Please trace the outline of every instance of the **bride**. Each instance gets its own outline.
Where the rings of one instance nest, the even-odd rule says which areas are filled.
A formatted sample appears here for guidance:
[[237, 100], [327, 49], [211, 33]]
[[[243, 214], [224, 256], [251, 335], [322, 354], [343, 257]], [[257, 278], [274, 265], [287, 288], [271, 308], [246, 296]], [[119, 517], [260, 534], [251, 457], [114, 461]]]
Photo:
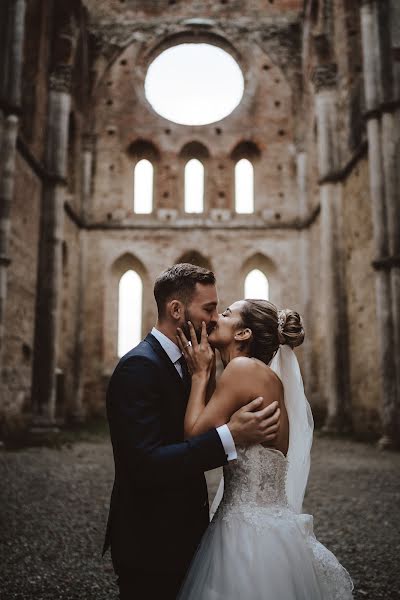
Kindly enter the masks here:
[[[178, 596], [179, 600], [347, 600], [353, 598], [351, 577], [330, 551], [317, 541], [313, 533], [312, 516], [302, 513], [302, 504], [309, 472], [313, 427], [311, 411], [305, 395], [298, 363], [292, 348], [301, 344], [305, 336], [299, 314], [290, 310], [278, 310], [272, 303], [262, 300], [242, 300], [234, 303], [220, 315], [215, 329], [207, 336], [204, 323], [199, 344], [193, 326], [189, 322], [190, 342], [182, 331], [178, 329], [178, 341], [192, 375], [192, 387], [185, 417], [185, 438], [191, 437], [228, 422], [233, 413], [256, 396], [263, 396], [265, 405], [278, 401], [281, 412], [281, 423], [275, 449], [258, 445], [238, 449], [238, 458], [224, 467], [225, 488], [221, 503], [203, 538]], [[219, 350], [224, 368], [210, 399], [215, 361], [212, 347]]]

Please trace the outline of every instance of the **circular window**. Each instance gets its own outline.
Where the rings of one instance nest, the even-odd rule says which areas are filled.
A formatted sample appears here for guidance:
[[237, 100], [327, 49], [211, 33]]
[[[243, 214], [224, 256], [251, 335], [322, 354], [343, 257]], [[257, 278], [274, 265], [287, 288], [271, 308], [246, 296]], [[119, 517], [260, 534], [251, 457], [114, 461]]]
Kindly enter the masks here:
[[205, 125], [221, 120], [230, 114], [238, 105], [242, 99], [244, 88], [244, 81], [242, 72], [238, 64], [230, 54], [216, 46], [204, 43], [184, 43], [170, 48], [161, 53], [150, 65], [145, 80], [145, 91], [146, 97], [152, 107], [159, 115], [176, 123], [186, 125]]

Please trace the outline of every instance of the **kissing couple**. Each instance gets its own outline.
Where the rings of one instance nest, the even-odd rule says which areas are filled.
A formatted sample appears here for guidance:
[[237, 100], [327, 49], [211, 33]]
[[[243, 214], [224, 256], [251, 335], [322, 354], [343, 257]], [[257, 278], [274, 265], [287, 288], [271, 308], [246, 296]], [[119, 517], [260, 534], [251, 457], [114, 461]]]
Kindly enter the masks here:
[[[290, 309], [279, 310], [269, 301], [248, 299], [236, 301], [219, 315], [215, 275], [210, 271], [184, 262], [169, 268], [157, 278], [153, 289], [158, 311], [157, 324], [143, 341], [121, 358], [111, 378], [107, 393], [107, 411], [115, 464], [115, 476], [104, 548], [110, 547], [121, 600], [344, 600], [352, 599], [352, 580], [330, 551], [317, 541], [313, 533], [312, 516], [302, 514], [302, 504], [309, 472], [313, 427], [311, 411], [304, 392], [300, 370], [293, 348], [303, 343], [304, 332], [300, 315]], [[204, 471], [224, 466], [224, 490], [222, 499], [210, 525], [207, 489]], [[215, 375], [215, 350], [219, 351], [224, 369], [217, 382]]]

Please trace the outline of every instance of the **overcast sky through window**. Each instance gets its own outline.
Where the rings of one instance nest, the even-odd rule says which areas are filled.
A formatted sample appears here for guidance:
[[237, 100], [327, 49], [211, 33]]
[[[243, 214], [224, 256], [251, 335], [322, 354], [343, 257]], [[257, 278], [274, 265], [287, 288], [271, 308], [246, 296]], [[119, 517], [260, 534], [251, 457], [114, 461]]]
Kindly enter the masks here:
[[203, 43], [198, 44], [189, 43], [171, 47], [164, 51], [150, 64], [145, 81], [145, 92], [147, 99], [155, 111], [162, 116], [176, 123], [187, 125], [202, 125], [212, 123], [229, 115], [239, 104], [243, 95], [244, 83], [242, 72], [238, 64], [230, 54], [216, 46]]
[[141, 278], [134, 270], [128, 270], [121, 278], [119, 284], [119, 299], [118, 322], [118, 356], [121, 357], [140, 342], [141, 338], [142, 306], [142, 299], [143, 287]]
[[246, 299], [262, 299], [269, 300], [269, 287], [268, 280], [264, 273], [258, 269], [255, 269], [249, 272], [245, 280], [245, 288], [244, 293]]

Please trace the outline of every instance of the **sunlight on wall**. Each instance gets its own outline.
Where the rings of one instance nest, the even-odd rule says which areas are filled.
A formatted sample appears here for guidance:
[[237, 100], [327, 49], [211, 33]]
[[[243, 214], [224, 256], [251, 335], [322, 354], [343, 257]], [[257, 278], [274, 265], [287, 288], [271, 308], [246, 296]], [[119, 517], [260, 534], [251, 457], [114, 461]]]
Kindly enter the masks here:
[[254, 213], [254, 171], [253, 166], [249, 160], [245, 159], [240, 159], [235, 166], [235, 209], [237, 213], [243, 214]]
[[150, 161], [143, 159], [136, 164], [134, 171], [134, 212], [138, 214], [148, 214], [152, 212], [153, 208], [153, 187], [154, 169]]
[[140, 277], [134, 270], [128, 270], [121, 278], [119, 284], [118, 333], [118, 356], [121, 357], [140, 342], [141, 338], [142, 306], [142, 301], [143, 285]]
[[248, 273], [245, 279], [244, 290], [244, 297], [248, 299], [262, 299], [269, 300], [269, 285], [268, 280], [264, 273], [257, 269], [255, 269]]
[[204, 166], [198, 159], [191, 159], [186, 163], [184, 177], [185, 212], [190, 213], [202, 213], [204, 209]]

